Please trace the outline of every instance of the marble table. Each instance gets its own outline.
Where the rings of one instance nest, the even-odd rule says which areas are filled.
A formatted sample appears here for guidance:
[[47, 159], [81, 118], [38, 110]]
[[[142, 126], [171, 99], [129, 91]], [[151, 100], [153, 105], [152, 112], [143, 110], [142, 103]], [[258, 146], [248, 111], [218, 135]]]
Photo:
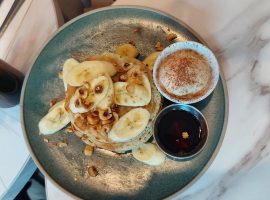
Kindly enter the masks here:
[[[236, 1], [232, 0], [206, 0], [202, 1], [194, 0], [174, 0], [158, 1], [150, 0], [146, 1], [136, 0], [118, 0], [114, 5], [142, 5], [158, 9], [171, 14], [185, 22], [201, 35], [215, 53], [219, 61], [227, 82], [229, 97], [229, 115], [227, 131], [220, 151], [208, 170], [194, 185], [176, 198], [183, 200], [189, 199], [196, 200], [206, 199], [211, 200], [221, 200], [225, 199], [236, 200], [240, 199], [251, 200], [255, 199], [266, 200], [270, 198], [269, 182], [270, 178], [270, 100], [270, 1], [264, 0], [240, 0]], [[47, 180], [46, 182], [48, 199], [72, 199], [58, 189]]]

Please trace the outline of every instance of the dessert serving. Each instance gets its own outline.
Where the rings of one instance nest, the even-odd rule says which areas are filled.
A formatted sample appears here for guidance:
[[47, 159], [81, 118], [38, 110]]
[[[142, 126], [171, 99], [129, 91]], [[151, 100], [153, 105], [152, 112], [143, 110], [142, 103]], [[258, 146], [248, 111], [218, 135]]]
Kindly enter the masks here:
[[175, 43], [166, 48], [159, 56], [155, 64], [154, 69], [154, 80], [156, 85], [159, 90], [165, 97], [174, 102], [179, 103], [195, 103], [202, 100], [208, 96], [215, 88], [219, 78], [219, 68], [218, 63], [213, 53], [208, 48], [203, 45], [199, 43], [190, 41], [182, 42]]

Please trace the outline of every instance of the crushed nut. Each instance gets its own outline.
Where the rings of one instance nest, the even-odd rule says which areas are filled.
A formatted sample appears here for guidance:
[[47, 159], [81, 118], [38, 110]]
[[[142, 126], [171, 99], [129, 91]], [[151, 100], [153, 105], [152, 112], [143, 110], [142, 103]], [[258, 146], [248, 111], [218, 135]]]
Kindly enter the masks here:
[[124, 63], [124, 67], [129, 67], [131, 65], [128, 63]]
[[86, 99], [88, 95], [87, 89], [85, 88], [80, 88], [78, 92], [79, 92], [80, 96], [82, 99]]
[[83, 141], [84, 141], [88, 139], [88, 137], [85, 133], [82, 137], [79, 138]]
[[91, 114], [92, 115], [88, 115], [87, 117], [87, 121], [90, 125], [94, 125], [98, 124], [100, 120], [99, 117], [95, 116]]
[[67, 147], [67, 143], [65, 142], [59, 142], [57, 143], [58, 147], [62, 148]]
[[166, 36], [166, 40], [170, 42], [171, 41], [172, 41], [177, 38], [177, 35], [174, 33], [170, 33]]
[[76, 108], [80, 107], [81, 103], [82, 103], [81, 100], [82, 99], [77, 99], [75, 102], [75, 107], [78, 107]]
[[182, 132], [182, 138], [186, 139], [190, 137], [189, 136], [188, 132]]
[[158, 51], [162, 51], [164, 48], [160, 42], [157, 42], [155, 46], [155, 49]]
[[99, 112], [100, 111], [96, 110], [92, 112], [92, 115], [97, 117], [98, 115], [99, 117]]
[[108, 123], [110, 124], [104, 124], [102, 127], [103, 132], [107, 133], [106, 134], [110, 132], [108, 131], [110, 131], [112, 127], [112, 123]]
[[43, 141], [47, 143], [50, 141], [46, 138], [44, 138]]
[[119, 81], [127, 81], [128, 77], [127, 74], [124, 74], [120, 75], [119, 79], [121, 80]]
[[97, 85], [95, 88], [95, 93], [97, 94], [102, 93], [103, 89], [104, 88], [100, 85]]
[[135, 46], [135, 42], [133, 41], [129, 41], [129, 44], [133, 45], [134, 46]]
[[58, 77], [61, 79], [63, 79], [63, 71], [61, 71], [58, 73]]
[[96, 177], [98, 174], [98, 172], [95, 166], [91, 166], [89, 167], [88, 167], [87, 171], [89, 176], [92, 177]]
[[105, 110], [100, 110], [99, 113], [99, 117], [103, 122], [103, 120], [107, 120], [111, 119], [113, 115], [112, 116], [112, 112], [110, 108], [109, 108]]
[[113, 104], [111, 107], [111, 110], [114, 112], [118, 112], [119, 110], [119, 106], [117, 104]]
[[86, 145], [83, 152], [84, 152], [84, 155], [89, 156], [91, 156], [92, 155], [94, 151], [94, 147], [89, 145]]
[[57, 143], [53, 142], [52, 144], [51, 142], [51, 147], [55, 148], [56, 146], [57, 148]]
[[51, 99], [50, 102], [50, 107], [52, 107], [57, 103], [56, 99]]
[[141, 28], [139, 27], [138, 27], [134, 29], [133, 32], [134, 33], [140, 33], [141, 32]]
[[68, 126], [65, 130], [66, 133], [73, 133], [74, 131], [72, 126]]

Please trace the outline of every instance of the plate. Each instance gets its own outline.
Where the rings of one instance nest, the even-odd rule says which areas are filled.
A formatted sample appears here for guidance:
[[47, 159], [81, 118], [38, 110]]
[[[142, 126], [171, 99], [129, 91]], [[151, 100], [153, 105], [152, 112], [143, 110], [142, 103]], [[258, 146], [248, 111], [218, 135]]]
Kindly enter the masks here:
[[[65, 59], [72, 57], [82, 61], [87, 54], [97, 54], [107, 51], [113, 51], [117, 45], [131, 41], [135, 42], [136, 46], [139, 50], [141, 59], [155, 50], [154, 45], [159, 41], [165, 46], [171, 44], [165, 39], [167, 32], [175, 32], [178, 36], [177, 41], [189, 40], [204, 43], [200, 37], [183, 23], [173, 17], [159, 11], [141, 7], [124, 6], [118, 7], [114, 6], [95, 10], [78, 17], [61, 27], [45, 45], [36, 58], [25, 80], [21, 100], [21, 114], [24, 137], [33, 158], [40, 170], [63, 191], [75, 197], [86, 199], [117, 199], [121, 198], [138, 199], [159, 199], [176, 196], [195, 182], [207, 169], [216, 155], [224, 137], [228, 114], [228, 97], [225, 83], [222, 72], [216, 88], [212, 94], [202, 102], [194, 104], [205, 116], [209, 125], [209, 138], [204, 150], [195, 158], [189, 161], [179, 162], [168, 159], [163, 165], [155, 167], [145, 165], [137, 161], [130, 155], [118, 158], [114, 158], [111, 154], [98, 149], [93, 156], [87, 157], [83, 155], [84, 144], [79, 138], [72, 134], [66, 134], [63, 130], [48, 137], [49, 143], [43, 141], [44, 137], [38, 134], [38, 123], [48, 110], [50, 99], [57, 97], [64, 98], [64, 89], [62, 81], [58, 77], [58, 73], [61, 69]], [[100, 174], [96, 177], [87, 178], [86, 171], [87, 165], [95, 165]], [[63, 148], [55, 147], [54, 142], [67, 141], [69, 146]], [[141, 28], [141, 33], [132, 33], [135, 28]], [[165, 106], [172, 103], [165, 100]]]

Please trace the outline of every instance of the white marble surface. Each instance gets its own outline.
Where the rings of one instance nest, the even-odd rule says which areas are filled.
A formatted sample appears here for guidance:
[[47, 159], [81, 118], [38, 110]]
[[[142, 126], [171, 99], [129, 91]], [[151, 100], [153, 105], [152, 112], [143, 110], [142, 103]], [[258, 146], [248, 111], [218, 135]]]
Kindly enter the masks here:
[[[251, 200], [255, 199], [264, 200], [268, 200], [270, 196], [269, 184], [270, 180], [270, 115], [270, 20], [270, 1], [266, 0], [240, 0], [236, 1], [232, 0], [206, 0], [202, 1], [194, 0], [174, 0], [158, 1], [150, 0], [146, 1], [132, 0], [119, 0], [114, 4], [119, 5], [142, 5], [162, 10], [177, 17], [189, 25], [202, 36], [217, 56], [225, 75], [227, 83], [229, 95], [229, 118], [227, 130], [221, 149], [213, 163], [204, 175], [190, 188], [176, 198], [183, 200], [189, 199], [196, 200], [206, 199], [211, 200], [236, 200], [240, 199]], [[47, 189], [48, 199], [70, 199], [50, 183], [47, 180]]]

